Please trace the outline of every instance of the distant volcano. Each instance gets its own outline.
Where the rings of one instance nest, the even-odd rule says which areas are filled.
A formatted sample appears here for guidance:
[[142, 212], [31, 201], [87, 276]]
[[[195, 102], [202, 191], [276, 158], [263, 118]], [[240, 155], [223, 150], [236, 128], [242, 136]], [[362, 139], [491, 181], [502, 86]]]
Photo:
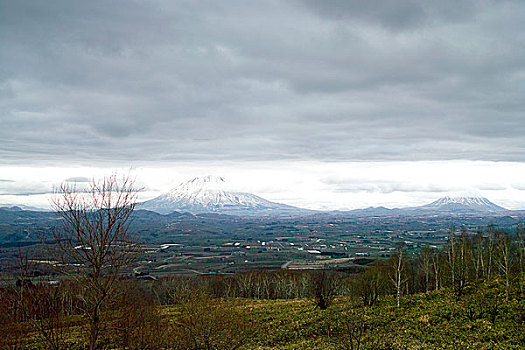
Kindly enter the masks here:
[[431, 203], [414, 209], [432, 210], [442, 212], [479, 212], [486, 213], [507, 211], [508, 210], [489, 201], [487, 198], [475, 195], [470, 195], [466, 196], [445, 196]]
[[493, 203], [488, 199], [478, 195], [472, 194], [461, 196], [445, 196], [431, 203], [421, 206], [390, 209], [382, 207], [371, 207], [363, 209], [358, 209], [347, 212], [347, 213], [358, 216], [378, 216], [401, 215], [422, 215], [435, 214], [444, 215], [467, 214], [497, 214], [506, 212], [508, 210]]
[[203, 177], [198, 177], [181, 184], [167, 193], [138, 205], [137, 209], [143, 209], [165, 214], [175, 211], [181, 211], [195, 214], [202, 213], [218, 213], [234, 215], [273, 215], [296, 214], [309, 212], [307, 210], [283, 204], [272, 202], [250, 193], [231, 191], [224, 178], [216, 176], [207, 176]]

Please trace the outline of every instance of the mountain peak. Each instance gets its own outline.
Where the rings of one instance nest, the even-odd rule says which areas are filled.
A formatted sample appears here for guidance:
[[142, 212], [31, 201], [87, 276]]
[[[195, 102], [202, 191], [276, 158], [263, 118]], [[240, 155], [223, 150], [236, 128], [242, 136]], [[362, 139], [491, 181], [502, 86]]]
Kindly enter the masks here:
[[191, 196], [192, 193], [215, 192], [223, 192], [232, 189], [228, 187], [230, 187], [224, 178], [219, 176], [208, 175], [203, 177], [196, 177], [190, 180], [183, 182], [176, 187], [170, 190], [168, 194], [173, 197], [184, 197]]
[[290, 206], [272, 202], [250, 193], [235, 191], [233, 188], [223, 177], [209, 175], [202, 177], [197, 177], [182, 183], [165, 194], [151, 200], [142, 203], [139, 207], [143, 209], [150, 210], [165, 214], [175, 211], [183, 211], [195, 214], [213, 212], [240, 215], [251, 215], [288, 214], [292, 212], [306, 211]]
[[460, 192], [452, 193], [442, 198], [448, 198], [454, 200], [466, 198], [475, 199], [486, 199], [479, 191], [475, 190], [467, 190], [469, 191], [464, 191]]
[[189, 182], [194, 183], [222, 183], [226, 182], [224, 178], [220, 176], [208, 175], [207, 176], [201, 177], [196, 177], [191, 180], [187, 181]]
[[440, 211], [465, 212], [465, 211], [478, 212], [497, 212], [506, 210], [506, 209], [493, 203], [486, 198], [478, 194], [469, 193], [465, 195], [458, 195], [452, 196], [450, 195], [442, 197], [435, 201], [422, 207], [422, 208]]

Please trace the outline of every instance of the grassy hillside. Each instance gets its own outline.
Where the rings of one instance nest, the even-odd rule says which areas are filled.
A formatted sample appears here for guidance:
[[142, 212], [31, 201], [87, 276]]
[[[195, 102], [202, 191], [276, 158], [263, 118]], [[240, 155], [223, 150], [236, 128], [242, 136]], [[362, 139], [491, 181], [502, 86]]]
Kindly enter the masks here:
[[[311, 299], [271, 300], [237, 299], [222, 300], [206, 297], [193, 302], [167, 306], [154, 306], [152, 310], [138, 306], [111, 315], [106, 341], [107, 348], [124, 348], [123, 340], [128, 348], [147, 348], [206, 349], [205, 342], [209, 342], [209, 349], [231, 349], [233, 344], [239, 344], [242, 349], [525, 349], [525, 302], [512, 295], [509, 301], [505, 301], [505, 291], [502, 281], [492, 281], [467, 288], [465, 294], [458, 298], [448, 289], [404, 297], [400, 308], [395, 307], [395, 300], [390, 297], [383, 298], [377, 306], [362, 308], [360, 301], [342, 297], [336, 298], [327, 310], [317, 309]], [[81, 317], [68, 317], [66, 330], [60, 332], [67, 337], [65, 348], [79, 348], [80, 334], [83, 327]], [[37, 332], [28, 332], [24, 337], [23, 346], [14, 347], [4, 344], [4, 348], [44, 348]], [[362, 347], [357, 347], [358, 339]]]
[[[459, 299], [448, 289], [405, 297], [400, 308], [395, 307], [393, 299], [387, 298], [381, 301], [379, 305], [362, 309], [358, 301], [353, 301], [343, 297], [337, 298], [327, 310], [320, 310], [314, 307], [311, 300], [306, 299], [286, 300], [230, 300], [231, 306], [248, 314], [251, 330], [244, 348], [249, 349], [350, 349], [352, 341], [355, 347], [358, 338], [357, 334], [362, 331], [361, 341], [364, 349], [521, 349], [525, 347], [525, 302], [512, 298], [506, 303], [504, 289], [500, 282], [496, 281], [471, 288]], [[173, 316], [180, 312], [177, 307], [169, 307], [169, 314]], [[351, 340], [352, 333], [357, 335]]]

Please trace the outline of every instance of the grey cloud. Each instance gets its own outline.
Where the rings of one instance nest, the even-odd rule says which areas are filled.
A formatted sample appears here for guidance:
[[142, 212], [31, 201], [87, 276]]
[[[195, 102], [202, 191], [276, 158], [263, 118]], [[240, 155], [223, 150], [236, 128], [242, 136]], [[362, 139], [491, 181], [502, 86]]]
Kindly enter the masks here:
[[360, 19], [364, 21], [376, 21], [389, 28], [404, 28], [416, 26], [422, 22], [425, 16], [425, 13], [421, 2], [415, 1], [372, 1], [368, 0], [360, 1], [343, 1], [331, 0], [325, 1], [305, 0], [304, 2], [318, 13], [331, 19]]
[[28, 196], [35, 195], [48, 194], [52, 193], [51, 186], [45, 183], [37, 182], [15, 181], [8, 180], [6, 181], [0, 181], [0, 196]]
[[4, 195], [15, 196], [30, 196], [37, 195], [50, 194], [53, 192], [42, 191], [44, 192], [37, 192], [25, 191], [23, 192], [0, 192], [0, 196], [6, 196]]
[[467, 20], [473, 16], [478, 8], [482, 3], [478, 1], [452, 1], [448, 0], [440, 1], [392, 0], [365, 0], [349, 1], [327, 0], [323, 1], [307, 0], [300, 1], [307, 5], [315, 12], [321, 16], [334, 20], [359, 20], [365, 22], [377, 23], [386, 28], [392, 30], [406, 30], [420, 27], [425, 24], [433, 24], [437, 21], [444, 22], [454, 22]]
[[480, 190], [498, 191], [507, 189], [507, 187], [503, 185], [494, 183], [492, 184], [481, 184], [476, 186], [477, 189]]
[[517, 184], [513, 184], [512, 187], [513, 188], [522, 191], [520, 190], [525, 190], [525, 183], [515, 183]]
[[269, 2], [217, 1], [84, 2], [11, 0], [0, 3], [0, 156], [5, 164], [75, 164], [120, 165], [219, 160], [260, 161], [285, 159], [330, 161], [471, 159], [525, 161], [523, 109], [525, 56], [524, 27], [525, 4], [521, 2], [465, 1], [354, 1], [346, 2], [324, 1]]
[[391, 181], [387, 181], [383, 180], [379, 181], [373, 181], [362, 179], [345, 179], [329, 177], [329, 178], [322, 179], [322, 182], [330, 186], [335, 192], [346, 193], [348, 192], [353, 193], [363, 192], [387, 194], [397, 192], [416, 192], [439, 193], [454, 191], [459, 189], [453, 187], [430, 183], [426, 184], [419, 184], [407, 182]]
[[90, 183], [92, 180], [90, 178], [84, 177], [71, 177], [64, 180], [66, 182], [83, 183]]

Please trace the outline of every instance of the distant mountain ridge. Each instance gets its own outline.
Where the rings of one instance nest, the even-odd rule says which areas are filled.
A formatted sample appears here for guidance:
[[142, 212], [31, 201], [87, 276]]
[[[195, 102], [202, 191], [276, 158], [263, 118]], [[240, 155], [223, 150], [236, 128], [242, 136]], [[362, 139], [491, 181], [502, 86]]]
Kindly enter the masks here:
[[304, 214], [311, 211], [279, 203], [272, 202], [251, 193], [241, 192], [230, 190], [224, 178], [217, 176], [206, 176], [204, 177], [197, 177], [193, 179], [182, 183], [165, 194], [139, 204], [136, 208], [153, 211], [162, 214], [166, 214], [176, 211], [181, 211], [195, 214], [202, 213], [217, 213], [235, 215], [291, 215]]
[[425, 205], [414, 207], [395, 208], [391, 209], [383, 207], [372, 207], [347, 211], [343, 213], [359, 216], [377, 216], [400, 215], [412, 215], [439, 214], [444, 215], [467, 214], [499, 214], [504, 213], [509, 210], [495, 204], [486, 198], [478, 195], [470, 195], [463, 196], [445, 196]]
[[31, 206], [20, 204], [0, 204], [0, 209], [2, 209], [14, 211], [39, 211], [43, 212], [50, 211], [49, 209], [45, 209], [45, 208]]
[[[215, 176], [205, 176], [192, 179], [183, 183], [166, 193], [151, 200], [139, 204], [137, 208], [156, 212], [162, 214], [166, 214], [176, 211], [187, 212], [195, 214], [204, 213], [216, 213], [232, 215], [246, 215], [250, 216], [271, 215], [305, 215], [312, 214], [319, 211], [308, 210], [270, 201], [250, 193], [231, 190], [223, 177]], [[493, 203], [486, 198], [472, 193], [461, 196], [447, 196], [440, 198], [433, 202], [422, 206], [390, 209], [383, 207], [374, 207], [344, 211], [332, 211], [332, 213], [344, 213], [352, 215], [365, 216], [405, 215], [436, 213], [443, 214], [458, 214], [501, 213], [508, 210]]]
[[[169, 214], [175, 212], [184, 212], [192, 214], [201, 214], [210, 213], [243, 216], [278, 216], [283, 215], [298, 216], [322, 213], [349, 215], [363, 217], [367, 216], [376, 217], [396, 215], [430, 215], [437, 214], [444, 215], [467, 214], [503, 214], [508, 210], [494, 203], [477, 193], [467, 193], [457, 196], [444, 196], [428, 204], [416, 207], [388, 208], [380, 206], [348, 210], [318, 211], [310, 210], [270, 201], [251, 193], [237, 191], [230, 186], [222, 176], [205, 176], [191, 179], [182, 183], [168, 192], [150, 200], [137, 204], [137, 209], [147, 210], [162, 214]], [[1, 209], [13, 211], [47, 211], [43, 209], [21, 205], [0, 205]]]
[[[197, 180], [182, 189], [193, 188], [186, 194], [193, 194], [196, 201], [192, 204], [200, 213], [194, 214], [182, 209], [174, 212], [168, 202], [151, 201], [154, 205], [165, 204], [159, 209], [165, 212], [170, 211], [167, 215], [152, 211], [152, 205], [139, 204], [133, 214], [132, 227], [134, 234], [154, 240], [162, 241], [168, 232], [187, 233], [213, 232], [219, 234], [235, 233], [244, 234], [248, 232], [260, 234], [303, 231], [305, 233], [323, 229], [334, 230], [333, 223], [347, 225], [345, 229], [337, 227], [336, 232], [352, 231], [358, 228], [365, 231], [386, 229], [384, 227], [413, 227], [415, 223], [425, 230], [438, 223], [441, 228], [448, 228], [452, 225], [462, 225], [469, 222], [475, 226], [486, 225], [490, 223], [509, 226], [522, 222], [525, 217], [525, 211], [507, 210], [482, 197], [443, 197], [429, 204], [418, 207], [389, 209], [384, 207], [373, 207], [348, 211], [310, 211], [268, 201], [261, 198], [262, 202], [253, 200], [247, 204], [241, 198], [255, 199], [260, 198], [254, 195], [243, 196], [237, 195], [233, 203], [227, 204], [220, 189], [215, 188], [216, 184], [198, 184], [201, 180]], [[59, 224], [59, 217], [53, 212], [31, 211], [10, 207], [0, 209], [0, 247], [15, 246], [20, 242], [35, 244], [41, 241], [42, 236], [51, 237], [53, 227]], [[198, 207], [196, 203], [211, 192], [216, 194], [221, 201], [213, 205], [209, 203], [209, 209]], [[171, 192], [159, 197], [177, 200], [178, 191]], [[243, 192], [223, 191], [229, 194]], [[239, 208], [238, 201], [243, 204]]]

